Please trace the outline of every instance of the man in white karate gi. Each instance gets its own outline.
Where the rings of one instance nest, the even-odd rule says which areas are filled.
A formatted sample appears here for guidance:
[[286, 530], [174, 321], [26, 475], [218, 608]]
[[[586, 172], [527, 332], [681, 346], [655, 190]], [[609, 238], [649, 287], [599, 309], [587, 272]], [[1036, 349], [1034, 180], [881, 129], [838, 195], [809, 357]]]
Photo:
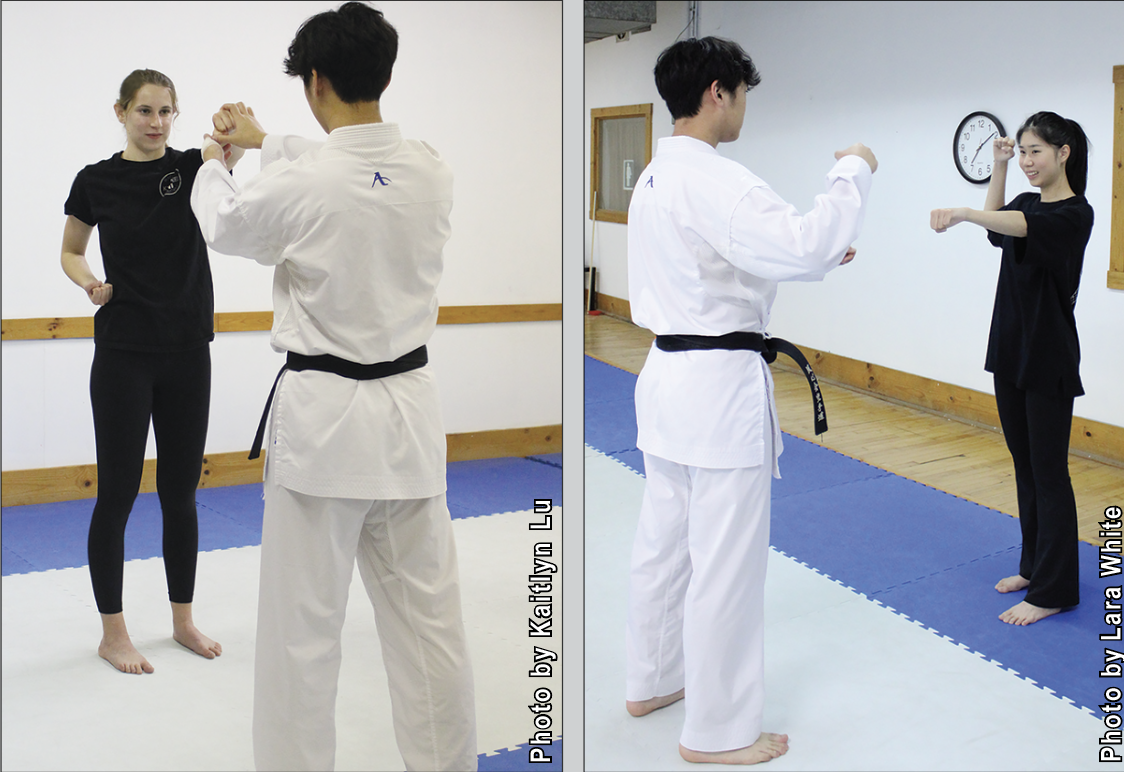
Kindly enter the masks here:
[[627, 655], [626, 708], [635, 717], [685, 698], [685, 721], [678, 749], [687, 761], [750, 764], [777, 757], [788, 751], [788, 735], [762, 733], [764, 589], [769, 543], [771, 477], [778, 476], [781, 442], [770, 371], [761, 352], [778, 281], [816, 280], [853, 257], [877, 160], [861, 143], [839, 153], [812, 211], [802, 216], [745, 167], [718, 154], [717, 145], [738, 139], [746, 111], [746, 93], [761, 81], [752, 61], [735, 42], [708, 37], [677, 42], [660, 55], [655, 68], [656, 84], [675, 121], [673, 136], [659, 140], [656, 156], [639, 177], [630, 204], [628, 222], [629, 294], [633, 321], [658, 335], [635, 387], [639, 447], [644, 453], [646, 485], [632, 559], [626, 641]]
[[[450, 235], [452, 172], [426, 143], [403, 139], [396, 123], [384, 123], [378, 106], [397, 53], [397, 33], [378, 11], [358, 2], [307, 19], [289, 49], [285, 73], [302, 78], [309, 107], [328, 135], [326, 143], [268, 133], [241, 103], [227, 105], [215, 115], [215, 137], [222, 145], [262, 149], [262, 172], [240, 188], [225, 170], [222, 147], [209, 143], [192, 194], [192, 205], [207, 243], [218, 252], [246, 257], [274, 267], [272, 348], [289, 353], [272, 398], [265, 473], [265, 502], [256, 651], [253, 732], [255, 763], [259, 770], [332, 770], [335, 763], [335, 704], [341, 655], [340, 636], [355, 560], [373, 607], [389, 684], [395, 737], [408, 770], [475, 770], [477, 766], [474, 690], [462, 616], [456, 552], [446, 497], [446, 445], [437, 388], [423, 348], [435, 329], [443, 247]], [[394, 760], [372, 760], [373, 768], [392, 768]]]

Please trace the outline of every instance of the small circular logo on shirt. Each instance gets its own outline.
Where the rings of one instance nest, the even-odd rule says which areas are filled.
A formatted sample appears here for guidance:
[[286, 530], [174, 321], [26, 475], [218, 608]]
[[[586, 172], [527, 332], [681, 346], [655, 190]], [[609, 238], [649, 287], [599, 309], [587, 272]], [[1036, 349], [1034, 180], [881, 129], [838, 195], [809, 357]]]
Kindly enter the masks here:
[[165, 175], [160, 182], [160, 196], [170, 196], [175, 194], [180, 190], [182, 183], [182, 178], [178, 169]]

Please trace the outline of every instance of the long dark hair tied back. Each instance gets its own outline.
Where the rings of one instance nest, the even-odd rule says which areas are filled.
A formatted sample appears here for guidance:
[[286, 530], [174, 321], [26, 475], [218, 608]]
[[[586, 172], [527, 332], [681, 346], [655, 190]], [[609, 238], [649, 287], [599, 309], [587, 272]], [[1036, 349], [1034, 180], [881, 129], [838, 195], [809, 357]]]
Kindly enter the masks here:
[[1015, 141], [1021, 144], [1021, 136], [1026, 131], [1032, 131], [1051, 147], [1058, 148], [1068, 144], [1071, 152], [1065, 163], [1065, 171], [1070, 188], [1078, 195], [1084, 195], [1086, 188], [1088, 168], [1089, 142], [1084, 130], [1076, 121], [1064, 118], [1055, 113], [1043, 111], [1030, 116], [1018, 130]]

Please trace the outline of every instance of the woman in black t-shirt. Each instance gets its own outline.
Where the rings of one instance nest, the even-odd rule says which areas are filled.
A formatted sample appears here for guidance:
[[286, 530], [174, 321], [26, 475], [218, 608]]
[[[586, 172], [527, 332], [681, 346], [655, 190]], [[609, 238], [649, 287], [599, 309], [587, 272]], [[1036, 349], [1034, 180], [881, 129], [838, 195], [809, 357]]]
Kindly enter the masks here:
[[[126, 150], [78, 172], [64, 209], [67, 216], [62, 248], [62, 266], [68, 277], [85, 290], [95, 306], [95, 350], [90, 383], [98, 464], [98, 495], [91, 519], [88, 548], [92, 585], [104, 628], [98, 653], [123, 673], [151, 673], [154, 669], [132, 644], [125, 625], [121, 600], [125, 525], [140, 487], [150, 419], [154, 428], [158, 451], [157, 486], [163, 517], [163, 550], [176, 642], [209, 659], [221, 654], [221, 646], [198, 631], [191, 618], [198, 545], [198, 527], [195, 496], [201, 470], [209, 412], [210, 380], [209, 342], [213, 339], [213, 290], [206, 246], [190, 207], [191, 186], [202, 161], [200, 149], [177, 151], [166, 145], [177, 107], [174, 84], [164, 75], [152, 70], [136, 70], [122, 84], [115, 110], [127, 133]], [[94, 276], [84, 256], [94, 226], [98, 228], [106, 282]]]
[[[937, 209], [931, 213], [931, 226], [939, 233], [962, 221], [987, 227], [989, 242], [1003, 250], [985, 367], [994, 377], [996, 402], [1006, 442], [1013, 458], [1023, 545], [1018, 574], [1001, 580], [995, 587], [1001, 593], [1028, 590], [1025, 599], [999, 616], [1008, 624], [1027, 625], [1079, 603], [1077, 510], [1068, 469], [1068, 450], [1074, 398], [1084, 393], [1079, 374], [1080, 351], [1074, 313], [1085, 250], [1093, 223], [1093, 211], [1084, 196], [1087, 175], [1088, 140], [1078, 123], [1046, 111], [1029, 117], [1013, 139], [997, 137], [993, 147], [995, 162], [983, 212], [969, 209]], [[1014, 155], [1017, 142], [1021, 168], [1040, 193], [1023, 193], [1004, 205], [1007, 163]]]

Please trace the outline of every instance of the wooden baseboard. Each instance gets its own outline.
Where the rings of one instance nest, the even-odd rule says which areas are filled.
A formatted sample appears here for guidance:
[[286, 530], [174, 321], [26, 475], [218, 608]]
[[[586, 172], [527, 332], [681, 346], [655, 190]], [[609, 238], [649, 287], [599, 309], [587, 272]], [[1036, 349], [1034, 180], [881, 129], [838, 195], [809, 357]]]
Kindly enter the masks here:
[[[823, 381], [854, 389], [906, 405], [923, 409], [996, 431], [1000, 425], [995, 399], [993, 395], [802, 346], [797, 344], [812, 365], [817, 377]], [[1092, 459], [1118, 465], [1124, 465], [1124, 428], [1074, 416], [1069, 451]], [[606, 313], [631, 321], [629, 301], [600, 294], [596, 296], [600, 308]], [[781, 357], [772, 365], [781, 369], [797, 371], [787, 358]]]
[[[451, 306], [439, 307], [437, 325], [556, 321], [561, 320], [561, 304], [517, 304], [513, 305]], [[17, 318], [0, 320], [0, 340], [26, 340], [92, 338], [94, 334], [93, 316], [53, 318]], [[222, 312], [214, 314], [214, 329], [216, 333], [231, 332], [270, 331], [273, 320], [273, 311], [258, 312]]]
[[[96, 463], [74, 466], [6, 471], [2, 472], [2, 507], [93, 498], [97, 496], [97, 472]], [[447, 458], [449, 462], [506, 457], [522, 457], [561, 452], [561, 425], [487, 431], [447, 435]], [[264, 456], [252, 461], [247, 458], [248, 451], [208, 454], [203, 461], [199, 487], [206, 488], [256, 483], [262, 481]], [[140, 493], [155, 492], [156, 459], [145, 460]]]

